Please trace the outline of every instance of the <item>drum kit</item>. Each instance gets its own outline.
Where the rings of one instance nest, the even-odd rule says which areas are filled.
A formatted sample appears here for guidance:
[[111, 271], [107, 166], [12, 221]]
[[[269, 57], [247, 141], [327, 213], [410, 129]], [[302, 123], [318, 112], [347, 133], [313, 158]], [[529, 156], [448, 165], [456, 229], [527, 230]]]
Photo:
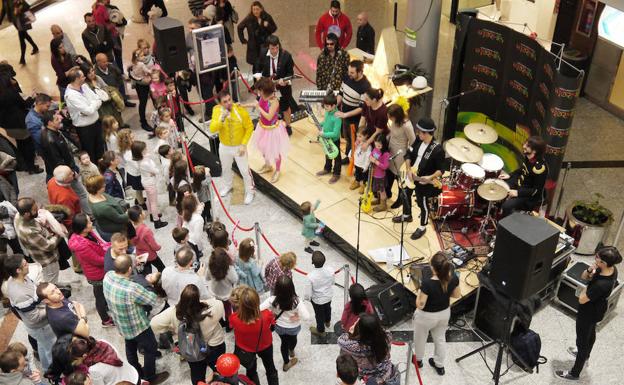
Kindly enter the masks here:
[[451, 159], [450, 175], [443, 179], [442, 191], [437, 200], [437, 207], [434, 211], [438, 218], [472, 218], [474, 214], [480, 210], [485, 214], [480, 220], [480, 232], [486, 234], [489, 225], [496, 227], [496, 212], [498, 212], [498, 205], [504, 201], [510, 189], [507, 183], [499, 178], [503, 171], [504, 163], [500, 157], [491, 153], [485, 153], [479, 145], [495, 143], [498, 138], [496, 131], [490, 126], [480, 123], [470, 123], [464, 129], [464, 133], [467, 139], [461, 138], [453, 138], [445, 141], [443, 146], [446, 153]]

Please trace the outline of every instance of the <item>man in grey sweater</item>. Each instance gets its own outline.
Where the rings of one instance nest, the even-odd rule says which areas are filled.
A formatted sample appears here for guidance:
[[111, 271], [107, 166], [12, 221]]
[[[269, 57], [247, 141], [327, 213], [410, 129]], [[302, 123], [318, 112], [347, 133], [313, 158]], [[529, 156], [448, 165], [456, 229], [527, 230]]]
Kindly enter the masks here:
[[187, 285], [192, 284], [198, 287], [201, 301], [211, 298], [212, 296], [207, 287], [207, 282], [204, 278], [206, 274], [203, 262], [197, 272], [194, 271], [193, 264], [195, 257], [193, 250], [189, 246], [184, 246], [178, 250], [175, 257], [177, 266], [168, 266], [162, 271], [161, 280], [162, 287], [167, 295], [167, 301], [170, 306], [175, 307], [179, 301], [181, 292]]
[[10, 302], [12, 308], [16, 314], [22, 321], [29, 335], [37, 341], [38, 351], [44, 373], [52, 362], [52, 347], [56, 340], [56, 336], [48, 323], [45, 304], [36, 296], [36, 283], [28, 276], [29, 270], [29, 265], [22, 255], [18, 254], [14, 254], [6, 257], [4, 264], [5, 269], [10, 276], [7, 282], [7, 296]]

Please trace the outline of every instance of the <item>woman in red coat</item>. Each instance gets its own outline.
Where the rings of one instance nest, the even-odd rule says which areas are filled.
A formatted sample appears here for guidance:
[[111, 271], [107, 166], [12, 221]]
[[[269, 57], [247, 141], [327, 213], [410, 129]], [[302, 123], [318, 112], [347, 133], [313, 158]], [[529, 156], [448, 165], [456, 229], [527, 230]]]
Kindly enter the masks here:
[[102, 327], [110, 327], [114, 326], [113, 320], [108, 314], [108, 307], [104, 295], [102, 281], [104, 277], [104, 256], [110, 245], [110, 243], [103, 241], [93, 230], [92, 222], [87, 215], [83, 213], [79, 213], [73, 219], [72, 227], [73, 233], [69, 239], [68, 246], [78, 260], [88, 281], [92, 285], [95, 301], [96, 309], [102, 321]]

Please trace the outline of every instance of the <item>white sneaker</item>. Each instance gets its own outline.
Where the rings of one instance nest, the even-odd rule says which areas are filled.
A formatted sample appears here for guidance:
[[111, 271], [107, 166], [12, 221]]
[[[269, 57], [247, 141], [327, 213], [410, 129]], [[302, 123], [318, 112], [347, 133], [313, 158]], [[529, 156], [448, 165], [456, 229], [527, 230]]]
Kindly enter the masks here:
[[246, 194], [244, 200], [244, 204], [247, 205], [251, 204], [254, 198], [254, 193], [252, 192]]
[[221, 197], [225, 197], [226, 196], [232, 191], [232, 187], [230, 186], [231, 187], [224, 188], [220, 191], [219, 192]]

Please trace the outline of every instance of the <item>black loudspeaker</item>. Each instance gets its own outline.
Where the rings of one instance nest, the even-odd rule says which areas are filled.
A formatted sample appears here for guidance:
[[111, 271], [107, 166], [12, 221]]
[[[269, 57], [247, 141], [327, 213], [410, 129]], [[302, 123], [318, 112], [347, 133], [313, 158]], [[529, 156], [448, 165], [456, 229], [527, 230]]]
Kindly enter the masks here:
[[191, 159], [194, 165], [201, 165], [209, 168], [212, 177], [220, 177], [222, 174], [222, 168], [220, 160], [218, 156], [214, 153], [209, 151], [205, 148], [195, 142], [192, 142], [189, 147], [189, 151]]
[[162, 17], [154, 20], [153, 25], [156, 49], [155, 55], [165, 73], [170, 74], [182, 70], [188, 70], [189, 68], [186, 44], [184, 27], [182, 23], [176, 19], [168, 17]]
[[391, 326], [403, 320], [406, 316], [411, 314], [415, 308], [415, 301], [411, 301], [406, 289], [398, 282], [381, 285], [374, 285], [366, 290], [366, 294], [382, 324], [385, 326]]
[[490, 278], [494, 284], [510, 297], [517, 300], [526, 299], [535, 294], [546, 286], [550, 272], [559, 236], [559, 231], [543, 219], [525, 214], [515, 213], [498, 222], [497, 231], [490, 274]]

